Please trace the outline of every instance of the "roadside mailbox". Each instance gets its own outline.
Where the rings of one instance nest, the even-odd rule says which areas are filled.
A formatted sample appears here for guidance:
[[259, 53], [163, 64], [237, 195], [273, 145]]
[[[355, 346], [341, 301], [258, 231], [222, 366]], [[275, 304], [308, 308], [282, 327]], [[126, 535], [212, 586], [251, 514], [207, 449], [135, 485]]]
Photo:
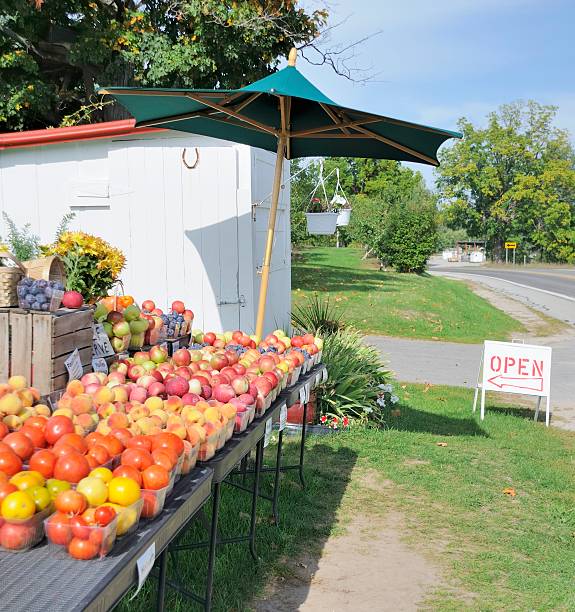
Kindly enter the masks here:
[[484, 420], [485, 402], [485, 392], [489, 391], [538, 396], [535, 419], [537, 419], [542, 398], [546, 398], [546, 425], [549, 426], [550, 408], [550, 380], [552, 349], [549, 347], [512, 342], [485, 341], [481, 367], [475, 392], [473, 411], [475, 411], [479, 389], [481, 392], [481, 419]]

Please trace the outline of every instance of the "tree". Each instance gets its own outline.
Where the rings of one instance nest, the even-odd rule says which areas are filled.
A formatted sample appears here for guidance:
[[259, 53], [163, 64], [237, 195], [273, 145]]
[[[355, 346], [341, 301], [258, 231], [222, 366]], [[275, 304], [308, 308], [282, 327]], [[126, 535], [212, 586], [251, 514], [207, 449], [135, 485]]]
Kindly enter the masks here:
[[464, 138], [442, 152], [437, 178], [441, 207], [445, 218], [451, 227], [465, 229], [470, 236], [487, 239], [488, 248], [494, 257], [501, 258], [504, 241], [511, 239], [517, 240], [522, 253], [530, 256], [537, 255], [545, 261], [575, 261], [575, 155], [567, 132], [553, 126], [557, 108], [530, 101], [504, 105], [496, 112], [489, 114], [487, 128], [478, 128], [464, 118], [458, 123]]
[[287, 55], [292, 46], [316, 45], [318, 36], [327, 19], [325, 9], [306, 11], [293, 0], [3, 0], [0, 9], [0, 130], [18, 130], [124, 117], [123, 108], [95, 95], [98, 86], [111, 85], [163, 87], [234, 88], [262, 77], [276, 69], [279, 57]]

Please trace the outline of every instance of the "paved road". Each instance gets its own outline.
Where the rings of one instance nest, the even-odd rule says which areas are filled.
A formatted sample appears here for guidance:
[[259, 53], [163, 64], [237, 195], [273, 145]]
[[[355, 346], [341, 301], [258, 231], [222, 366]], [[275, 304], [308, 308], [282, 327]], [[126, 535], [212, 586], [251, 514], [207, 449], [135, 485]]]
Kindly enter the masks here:
[[534, 268], [512, 270], [482, 266], [432, 265], [429, 271], [438, 272], [447, 272], [454, 274], [476, 275], [500, 279], [528, 286], [537, 290], [546, 291], [573, 299], [575, 302], [575, 269], [532, 269]]

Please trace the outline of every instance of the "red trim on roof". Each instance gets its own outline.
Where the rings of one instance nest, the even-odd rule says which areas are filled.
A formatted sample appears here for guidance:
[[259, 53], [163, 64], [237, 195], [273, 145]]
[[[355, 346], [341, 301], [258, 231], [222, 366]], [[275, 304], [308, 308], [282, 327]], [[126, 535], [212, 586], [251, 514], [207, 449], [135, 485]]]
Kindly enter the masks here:
[[47, 145], [84, 140], [90, 140], [162, 131], [162, 128], [135, 128], [135, 119], [128, 119], [101, 123], [59, 128], [52, 128], [0, 134], [0, 149]]

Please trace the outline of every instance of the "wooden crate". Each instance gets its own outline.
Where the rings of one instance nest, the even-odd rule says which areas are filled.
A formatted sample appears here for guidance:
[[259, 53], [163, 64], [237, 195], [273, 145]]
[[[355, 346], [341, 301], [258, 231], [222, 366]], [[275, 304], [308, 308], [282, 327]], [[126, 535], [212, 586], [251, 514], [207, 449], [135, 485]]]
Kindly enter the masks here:
[[84, 371], [90, 371], [92, 359], [93, 319], [93, 309], [89, 306], [77, 310], [61, 309], [53, 313], [48, 313], [15, 309], [0, 309], [0, 381], [13, 374], [22, 374], [43, 394], [65, 388], [68, 378], [65, 362], [69, 355], [77, 348]]

